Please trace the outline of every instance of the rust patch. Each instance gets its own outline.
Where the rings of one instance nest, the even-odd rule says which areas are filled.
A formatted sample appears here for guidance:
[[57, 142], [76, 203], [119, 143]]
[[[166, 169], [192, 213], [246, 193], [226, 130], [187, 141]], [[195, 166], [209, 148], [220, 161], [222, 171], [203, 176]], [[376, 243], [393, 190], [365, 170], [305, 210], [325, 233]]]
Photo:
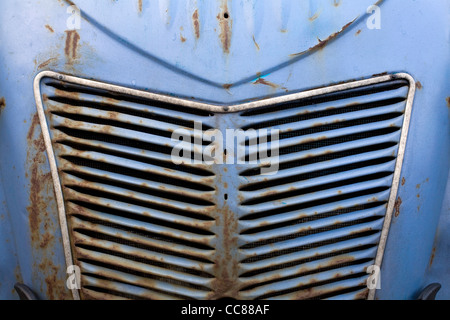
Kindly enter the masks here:
[[225, 90], [229, 90], [232, 86], [234, 84], [223, 84], [222, 86]]
[[186, 42], [186, 38], [184, 38], [180, 33], [180, 39], [182, 43]]
[[[42, 275], [41, 292], [43, 283], [46, 287], [46, 298], [51, 299], [70, 299], [71, 297], [69, 290], [67, 290], [59, 272], [59, 267], [53, 265], [52, 260], [53, 251], [56, 245], [55, 235], [57, 232], [57, 225], [53, 221], [53, 216], [56, 211], [56, 204], [53, 203], [53, 184], [50, 172], [44, 172], [43, 169], [47, 161], [45, 153], [45, 146], [42, 134], [37, 128], [39, 127], [39, 118], [36, 113], [32, 119], [31, 125], [27, 134], [27, 142], [28, 146], [27, 155], [27, 164], [30, 187], [29, 192], [28, 220], [35, 261], [34, 270], [38, 278]], [[48, 204], [52, 204], [50, 208]]]
[[199, 39], [200, 35], [200, 25], [199, 20], [198, 9], [196, 9], [193, 14], [192, 17], [193, 24], [194, 28], [194, 31], [196, 39]]
[[363, 31], [360, 29], [354, 34], [357, 36]]
[[257, 48], [257, 49], [259, 52], [260, 48], [257, 42], [256, 41], [255, 37], [253, 34], [252, 38], [256, 48]]
[[304, 51], [298, 53], [290, 54], [290, 57], [296, 57], [301, 56], [307, 53], [310, 53], [319, 50], [323, 48], [332, 40], [347, 29], [350, 25], [354, 23], [357, 18], [354, 19], [342, 27], [342, 29], [332, 34], [324, 40], [322, 40], [318, 39], [319, 43], [312, 47]]
[[402, 177], [401, 184], [403, 186], [404, 186], [406, 181], [404, 177]]
[[77, 31], [75, 30], [68, 30], [64, 32], [66, 32], [66, 36], [65, 49], [64, 49], [66, 57], [68, 60], [68, 62], [71, 62], [77, 58], [77, 53], [78, 43], [80, 39], [80, 37]]
[[54, 32], [54, 30], [50, 25], [46, 24], [45, 27], [47, 29], [52, 33]]
[[254, 82], [252, 83], [255, 84], [260, 84], [269, 86], [273, 88], [274, 89], [276, 89], [280, 87], [280, 86], [276, 84], [264, 79], [265, 78], [259, 78]]
[[449, 109], [450, 107], [450, 96], [446, 98], [447, 106]]
[[6, 106], [5, 98], [3, 97], [1, 97], [0, 100], [0, 111], [2, 111]]
[[395, 217], [398, 217], [400, 214], [400, 207], [402, 203], [402, 200], [399, 196], [395, 202], [394, 207], [394, 211]]
[[46, 67], [51, 63], [57, 60], [56, 58], [51, 58], [47, 60], [42, 63], [38, 66], [38, 69], [44, 68]]
[[221, 11], [217, 16], [218, 21], [219, 21], [220, 32], [219, 37], [224, 53], [227, 54], [231, 51], [229, 51], [230, 47], [232, 34], [232, 20], [230, 16], [229, 15], [228, 9], [227, 0], [222, 0]]
[[417, 81], [416, 84], [416, 88], [419, 90], [421, 90], [423, 87], [420, 81]]
[[429, 263], [429, 267], [431, 267], [433, 263], [435, 257], [436, 251], [436, 246], [433, 246], [433, 247]]
[[138, 12], [141, 13], [142, 13], [142, 4], [143, 6], [142, 0], [138, 0]]
[[341, 0], [334, 0], [334, 4], [332, 4], [336, 7], [340, 6], [341, 2]]

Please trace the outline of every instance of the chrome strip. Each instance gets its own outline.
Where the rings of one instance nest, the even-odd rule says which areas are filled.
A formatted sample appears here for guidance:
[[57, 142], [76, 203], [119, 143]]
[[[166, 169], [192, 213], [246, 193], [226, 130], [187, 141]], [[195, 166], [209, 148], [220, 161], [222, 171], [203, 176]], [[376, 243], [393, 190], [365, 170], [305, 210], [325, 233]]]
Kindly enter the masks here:
[[[375, 265], [381, 268], [384, 252], [386, 245], [393, 212], [400, 180], [404, 156], [412, 109], [416, 86], [415, 80], [408, 74], [403, 73], [398, 75], [409, 82], [409, 90], [402, 129], [396, 163], [394, 171], [393, 181], [384, 223], [381, 234], [377, 254], [375, 260]], [[371, 289], [368, 296], [368, 300], [374, 300], [375, 298], [376, 289]]]
[[[68, 267], [73, 264], [68, 228], [61, 185], [58, 174], [55, 156], [53, 150], [40, 92], [40, 81], [46, 77], [79, 85], [143, 98], [168, 103], [215, 112], [234, 112], [241, 111], [308, 98], [319, 95], [327, 94], [385, 82], [397, 79], [403, 79], [409, 81], [409, 89], [398, 153], [391, 190], [375, 262], [376, 267], [381, 265], [388, 235], [400, 179], [412, 107], [415, 91], [415, 81], [409, 74], [401, 73], [379, 76], [373, 78], [319, 88], [282, 96], [264, 99], [247, 103], [225, 106], [202, 103], [144, 91], [114, 85], [92, 80], [84, 79], [51, 71], [43, 71], [36, 76], [34, 82], [34, 92], [37, 110], [42, 130], [47, 153], [49, 160], [56, 198], [61, 229], [66, 263]], [[369, 291], [368, 300], [374, 300], [376, 289]], [[80, 300], [79, 292], [73, 288], [72, 293], [75, 300]]]

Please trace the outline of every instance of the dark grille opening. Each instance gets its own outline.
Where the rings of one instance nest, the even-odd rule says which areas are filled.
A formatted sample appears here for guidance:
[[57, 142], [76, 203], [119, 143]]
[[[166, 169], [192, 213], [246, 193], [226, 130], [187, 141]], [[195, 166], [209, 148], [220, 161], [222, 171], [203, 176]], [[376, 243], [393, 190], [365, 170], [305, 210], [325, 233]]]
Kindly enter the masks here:
[[[149, 251], [152, 247], [147, 246], [130, 241], [125, 240], [120, 238], [93, 231], [83, 229], [79, 228], [75, 228], [74, 231], [98, 240], [106, 241], [123, 245], [131, 246], [132, 247], [142, 249]], [[205, 278], [213, 278], [215, 277], [206, 272], [199, 270], [192, 269], [185, 267], [173, 264], [158, 261], [149, 257], [144, 258], [140, 257], [136, 259], [144, 259], [141, 261], [151, 261], [151, 263], [144, 262], [142, 263], [150, 264], [166, 269], [178, 271], [194, 275]], [[75, 243], [75, 246], [81, 247], [85, 245], [80, 243], [79, 243]], [[105, 250], [113, 252], [117, 251], [113, 250], [101, 248], [101, 250]], [[150, 251], [148, 255], [152, 254]], [[94, 244], [92, 247], [96, 247]], [[119, 254], [123, 254], [118, 252], [117, 252]], [[161, 252], [164, 253], [168, 252]]]
[[71, 137], [73, 137], [86, 140], [104, 142], [125, 146], [127, 146], [138, 149], [156, 152], [170, 155], [173, 149], [170, 147], [154, 144], [150, 142], [144, 142], [132, 139], [109, 135], [109, 134], [94, 132], [58, 126], [52, 128], [58, 130], [62, 132]]
[[[177, 125], [188, 128], [194, 128], [194, 121], [191, 121], [172, 117], [166, 116], [149, 111], [141, 111], [133, 109], [130, 109], [124, 106], [120, 106], [109, 103], [102, 103], [91, 101], [77, 100], [69, 98], [63, 97], [53, 96], [48, 97], [49, 100], [68, 105], [100, 110], [110, 112], [115, 112], [121, 114], [125, 114], [142, 118], [144, 118], [172, 124]], [[213, 128], [201, 122], [202, 128], [201, 130], [207, 130]]]
[[[170, 251], [170, 243], [191, 247], [197, 249], [210, 251], [215, 249], [205, 244], [180, 239], [162, 234], [152, 232], [141, 229], [137, 226], [134, 228], [117, 224], [97, 218], [88, 217], [83, 215], [77, 215], [76, 216], [81, 219], [91, 223], [113, 228], [123, 231], [127, 232], [151, 239], [158, 240], [158, 241], [167, 242], [167, 250]], [[88, 207], [90, 204], [85, 204], [77, 201], [80, 206], [84, 206]]]
[[[247, 272], [241, 275], [240, 278], [250, 278], [260, 274], [288, 268], [302, 265], [311, 262], [326, 259], [357, 252], [366, 250], [372, 248], [376, 247], [376, 244], [372, 244], [363, 246], [355, 247], [343, 250], [334, 251], [330, 253], [320, 255], [316, 255], [311, 257], [298, 260], [286, 263], [282, 263], [277, 265], [273, 265], [269, 267], [259, 269], [255, 269]], [[248, 290], [266, 283], [258, 283], [243, 288], [241, 291]], [[344, 264], [339, 264], [340, 266]], [[313, 271], [316, 272], [316, 269]]]
[[189, 108], [189, 107], [172, 104], [162, 102], [134, 96], [127, 95], [115, 92], [110, 92], [105, 90], [95, 89], [95, 88], [66, 83], [61, 81], [47, 81], [46, 85], [63, 91], [84, 93], [88, 94], [101, 96], [107, 98], [126, 101], [157, 108], [168, 111], [169, 110], [190, 114], [207, 117], [211, 115], [210, 112], [195, 108]]
[[[279, 165], [279, 170], [284, 170], [292, 168], [299, 167], [322, 162], [348, 157], [355, 155], [378, 151], [390, 148], [397, 144], [393, 142], [389, 143], [377, 144], [354, 149], [320, 155], [292, 161], [281, 163]], [[261, 168], [254, 168], [243, 171], [240, 175], [245, 177], [252, 176], [261, 175]]]
[[327, 245], [345, 241], [355, 239], [367, 237], [375, 234], [379, 233], [379, 230], [372, 230], [370, 231], [363, 231], [347, 236], [340, 237], [318, 242], [286, 249], [275, 251], [265, 254], [255, 256], [242, 260], [241, 263], [251, 263], [288, 254], [316, 248]]
[[103, 162], [78, 157], [74, 156], [63, 156], [62, 158], [76, 165], [88, 167], [105, 171], [105, 173], [109, 172], [121, 174], [156, 182], [182, 187], [189, 188], [194, 190], [203, 191], [214, 191], [213, 187], [193, 182], [174, 178], [134, 169], [128, 168], [122, 166], [114, 165]]
[[393, 90], [410, 85], [406, 80], [395, 80], [368, 86], [355, 88], [349, 90], [345, 90], [333, 93], [311, 97], [285, 103], [274, 106], [274, 105], [242, 112], [241, 116], [247, 117], [269, 113], [275, 113], [282, 110], [308, 106], [328, 102], [335, 100], [339, 100], [377, 93], [390, 90]]
[[276, 186], [307, 180], [320, 177], [339, 173], [362, 168], [370, 166], [374, 166], [392, 161], [395, 157], [391, 157], [387, 158], [382, 158], [359, 162], [354, 163], [332, 168], [306, 173], [268, 181], [264, 181], [259, 183], [253, 183], [249, 185], [245, 185], [239, 189], [242, 191], [254, 191]]
[[119, 157], [131, 160], [145, 163], [170, 169], [189, 173], [201, 176], [214, 176], [214, 173], [207, 170], [197, 168], [193, 166], [188, 166], [181, 164], [177, 165], [172, 162], [168, 161], [163, 161], [154, 159], [150, 159], [146, 157], [138, 156], [127, 153], [117, 151], [113, 151], [103, 148], [85, 145], [85, 144], [69, 141], [59, 140], [55, 142], [57, 143], [68, 146], [76, 150], [83, 151], [87, 151], [96, 152]]
[[[175, 298], [181, 299], [188, 300], [189, 298], [183, 295], [176, 293], [168, 292], [154, 288], [150, 289], [141, 285], [133, 283], [131, 284], [126, 282], [111, 278], [106, 277], [102, 277], [96, 274], [82, 272], [82, 275], [85, 275], [102, 280], [110, 281], [114, 283], [118, 283], [125, 284], [136, 287], [141, 288], [148, 290], [155, 294], [155, 297], [158, 293], [161, 294], [171, 296]], [[109, 289], [104, 288], [97, 286], [88, 285], [83, 288], [102, 293], [109, 294], [133, 300], [148, 300], [145, 298], [125, 292]], [[94, 264], [90, 260], [89, 263]], [[87, 260], [81, 260], [88, 262]]]
[[304, 203], [300, 203], [288, 206], [284, 206], [279, 208], [261, 212], [249, 214], [240, 218], [242, 220], [250, 220], [262, 218], [288, 212], [300, 210], [310, 207], [313, 207], [330, 203], [337, 202], [349, 199], [372, 194], [388, 190], [390, 187], [379, 187], [381, 188], [376, 188], [364, 190], [352, 193], [330, 197], [326, 199], [321, 199], [308, 202]]
[[282, 133], [280, 133], [279, 138], [280, 140], [290, 138], [307, 135], [334, 130], [356, 126], [362, 125], [384, 121], [394, 119], [403, 115], [400, 113], [390, 113], [371, 117], [363, 118], [355, 120], [338, 122], [330, 124], [320, 125], [310, 128], [299, 130]]
[[307, 188], [299, 189], [291, 191], [283, 192], [271, 195], [256, 197], [250, 200], [243, 202], [242, 205], [250, 206], [272, 201], [280, 199], [284, 199], [297, 196], [308, 194], [325, 190], [330, 189], [341, 187], [348, 185], [360, 183], [379, 179], [384, 178], [392, 174], [392, 172], [380, 172], [375, 174], [367, 175], [355, 178], [338, 181], [332, 183], [324, 184]]
[[[63, 172], [70, 174], [91, 183], [98, 183], [115, 187], [123, 188], [128, 190], [166, 199], [187, 203], [203, 206], [214, 206], [215, 204], [211, 202], [201, 198], [200, 199], [201, 195], [198, 197], [187, 196], [180, 193], [176, 193], [153, 189], [122, 182], [116, 181], [109, 178], [76, 172], [69, 170], [63, 170]], [[67, 187], [71, 185], [66, 183]]]
[[312, 229], [284, 236], [277, 237], [265, 240], [253, 242], [242, 246], [241, 245], [240, 249], [249, 249], [271, 244], [275, 243], [289, 240], [320, 233], [335, 230], [341, 229], [346, 227], [358, 225], [360, 224], [372, 222], [384, 218], [382, 217], [370, 217], [368, 218], [360, 219], [352, 221], [314, 229]]
[[332, 145], [339, 144], [347, 142], [360, 140], [378, 136], [386, 135], [395, 132], [399, 130], [398, 128], [386, 128], [384, 129], [374, 130], [361, 133], [347, 135], [345, 136], [327, 139], [297, 145], [283, 148], [280, 148], [279, 152], [280, 156], [282, 155], [314, 149], [331, 146]]
[[295, 219], [284, 222], [279, 223], [275, 223], [268, 225], [248, 229], [240, 233], [243, 235], [254, 234], [278, 228], [280, 228], [316, 221], [321, 219], [333, 217], [338, 216], [345, 214], [361, 211], [385, 205], [385, 202], [373, 202], [371, 203], [363, 204], [352, 207], [339, 209], [333, 211], [301, 218], [299, 219]]
[[[339, 281], [354, 279], [367, 275], [364, 273], [356, 273], [358, 274], [353, 274], [324, 281], [315, 282], [310, 284], [298, 287], [281, 290], [277, 292], [268, 293], [255, 299], [261, 300], [270, 298], [282, 295], [291, 293], [298, 292], [301, 299], [308, 300], [312, 299], [317, 298], [325, 295], [314, 295], [314, 287], [322, 286]], [[304, 295], [300, 294], [301, 291], [306, 291]], [[337, 294], [334, 291], [332, 295]], [[338, 292], [342, 294], [342, 290]]]
[[[211, 264], [215, 263], [210, 260], [193, 255], [189, 255], [187, 252], [183, 253], [178, 252], [170, 250], [170, 248], [164, 249], [153, 246], [148, 244], [144, 244], [140, 242], [131, 240], [117, 236], [113, 236], [100, 232], [96, 232], [88, 230], [85, 230], [81, 228], [77, 228], [76, 231], [82, 234], [87, 235], [96, 239], [105, 240], [137, 248], [142, 249], [156, 253], [159, 253], [182, 258], [196, 261], [202, 263]], [[88, 220], [94, 220], [82, 215], [76, 214], [71, 215], [83, 221], [92, 222]], [[111, 223], [108, 227], [116, 228]], [[132, 233], [127, 235], [128, 236], [134, 235], [136, 233]], [[103, 223], [104, 226], [107, 223]]]
[[346, 263], [337, 264], [332, 266], [322, 268], [318, 268], [310, 271], [309, 272], [305, 272], [294, 275], [279, 278], [268, 281], [266, 281], [246, 287], [240, 290], [241, 291], [245, 291], [253, 289], [261, 286], [288, 280], [320, 273], [336, 269], [348, 267], [354, 265], [356, 265], [367, 262], [373, 260], [369, 258], [370, 259], [365, 259], [353, 261]]
[[[97, 125], [101, 125], [130, 130], [134, 131], [158, 136], [171, 139], [173, 133], [169, 131], [161, 130], [154, 128], [147, 127], [135, 124], [123, 122], [117, 120], [105, 119], [97, 117], [78, 114], [72, 114], [64, 112], [56, 111], [52, 111], [51, 114], [75, 121], [93, 124]], [[202, 145], [209, 145], [211, 142], [202, 140]], [[191, 143], [194, 145], [195, 141], [194, 137], [191, 137]]]
[[[79, 244], [75, 244], [76, 247], [96, 252], [114, 256], [125, 259], [130, 260], [130, 268], [120, 267], [113, 265], [110, 266], [116, 270], [124, 272], [129, 273], [132, 265], [131, 261], [142, 263], [151, 266], [155, 266], [163, 268], [169, 270], [176, 271], [188, 274], [197, 275], [198, 271], [185, 268], [179, 266], [171, 265], [143, 258], [130, 254], [121, 253], [114, 251], [97, 247], [91, 245]], [[155, 275], [146, 274], [146, 278], [148, 278], [170, 283], [194, 289], [206, 291], [210, 291], [210, 289], [206, 287], [199, 285], [193, 284], [188, 282], [177, 280]], [[123, 270], [118, 270], [119, 267]], [[188, 275], [185, 279], [188, 280]], [[81, 257], [80, 261], [83, 261]]]
[[[372, 109], [376, 108], [395, 104], [401, 102], [405, 100], [405, 98], [396, 98], [388, 100], [377, 101], [365, 104], [355, 105], [351, 105], [347, 107], [341, 108], [332, 109], [310, 113], [287, 117], [249, 125], [243, 128], [244, 130], [252, 128], [253, 129], [269, 128], [291, 123], [320, 118], [336, 115], [359, 111]], [[366, 120], [369, 118], [364, 118], [366, 123], [375, 122], [375, 121]], [[317, 124], [316, 127], [320, 127], [320, 124]], [[359, 124], [358, 122], [355, 123]]]
[[[135, 220], [166, 227], [184, 231], [199, 235], [211, 236], [215, 234], [210, 231], [208, 231], [198, 228], [196, 228], [180, 224], [181, 223], [174, 223], [151, 217], [142, 215], [138, 215], [126, 212], [108, 207], [93, 205], [97, 207], [98, 211], [115, 215]], [[108, 198], [112, 200], [122, 201], [126, 203], [131, 203], [131, 201], [126, 202], [118, 198], [113, 199], [107, 196], [106, 192], [98, 192], [101, 193], [100, 197]], [[74, 190], [82, 193], [87, 189], [82, 189], [79, 187], [68, 187]], [[98, 196], [100, 195], [92, 194], [94, 196]]]

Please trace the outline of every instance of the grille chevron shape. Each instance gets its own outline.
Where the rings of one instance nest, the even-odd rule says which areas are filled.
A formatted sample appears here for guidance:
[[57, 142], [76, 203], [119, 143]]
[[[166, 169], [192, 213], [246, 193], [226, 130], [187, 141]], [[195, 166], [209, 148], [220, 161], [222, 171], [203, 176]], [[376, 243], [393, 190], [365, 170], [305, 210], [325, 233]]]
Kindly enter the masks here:
[[[221, 107], [166, 97], [45, 71], [37, 77], [37, 106], [42, 108], [41, 123], [48, 131], [47, 151], [55, 158], [54, 178], [60, 181], [63, 199], [60, 216], [63, 232], [66, 224], [70, 240], [69, 255], [82, 271], [81, 297], [87, 299], [209, 299], [223, 298], [250, 299], [366, 299], [369, 292], [366, 287], [367, 267], [378, 262], [379, 248], [396, 189], [395, 182], [399, 173], [398, 155], [401, 151], [408, 108], [414, 91], [408, 78], [394, 75], [328, 88], [309, 94], [302, 93], [230, 107], [227, 113]], [[194, 128], [196, 122], [201, 122], [203, 131], [210, 129], [259, 129], [274, 128], [279, 130], [279, 171], [273, 175], [261, 175], [261, 164], [173, 164], [170, 153], [177, 142], [171, 139], [172, 132], [181, 128], [202, 142], [193, 147], [198, 151], [209, 143]], [[260, 143], [259, 150], [268, 149], [268, 143]], [[253, 152], [246, 146], [246, 158]]]

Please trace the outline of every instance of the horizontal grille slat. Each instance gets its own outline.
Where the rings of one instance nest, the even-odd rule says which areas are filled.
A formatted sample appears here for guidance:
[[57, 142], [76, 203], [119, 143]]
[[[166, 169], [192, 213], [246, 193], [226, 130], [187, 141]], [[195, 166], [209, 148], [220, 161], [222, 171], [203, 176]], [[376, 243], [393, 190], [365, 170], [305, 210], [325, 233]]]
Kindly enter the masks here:
[[[163, 296], [158, 298], [166, 300], [176, 298], [181, 299], [185, 299], [189, 297], [196, 299], [204, 299], [206, 296], [205, 292], [185, 288], [181, 286], [152, 279], [149, 279], [145, 277], [118, 271], [95, 265], [89, 263], [81, 262], [81, 265], [87, 274], [96, 275], [110, 279], [117, 282], [132, 285], [155, 292]], [[155, 297], [151, 298], [155, 300]], [[144, 298], [148, 297], [142, 296]]]
[[[346, 282], [352, 283], [351, 287], [355, 286], [354, 280], [357, 285], [364, 283], [363, 277], [360, 276], [365, 273], [367, 267], [374, 263], [371, 260], [358, 265], [340, 268], [338, 272], [334, 270], [322, 272], [315, 274], [278, 282], [277, 283], [263, 286], [245, 292], [245, 296], [247, 296], [251, 299], [267, 299], [272, 298], [277, 299], [285, 299], [284, 295], [291, 295], [290, 299], [301, 299], [313, 298], [324, 294], [328, 294], [334, 291], [339, 291], [336, 289], [345, 286], [342, 284]], [[352, 279], [340, 281], [340, 278], [351, 277], [357, 275], [361, 275], [355, 279]], [[330, 289], [330, 284], [324, 285], [319, 284], [329, 282], [333, 284]], [[294, 291], [291, 293], [282, 294], [287, 291]], [[300, 289], [303, 287], [308, 287], [303, 290]], [[368, 279], [366, 275], [364, 279]]]
[[[281, 201], [277, 200], [254, 204], [240, 205], [240, 215], [242, 219], [249, 214], [255, 214], [255, 212], [265, 212], [280, 209], [280, 205], [283, 205], [284, 210], [288, 211], [290, 205], [291, 206], [322, 200], [330, 203], [333, 202], [337, 202], [342, 199], [340, 197], [345, 197], [360, 196], [360, 192], [366, 193], [371, 190], [375, 193], [381, 191], [380, 188], [388, 188], [392, 180], [392, 175], [380, 178], [342, 186], [338, 187], [334, 187], [324, 190], [321, 192], [314, 192], [296, 195], [295, 194], [285, 198]], [[337, 199], [332, 197], [338, 197]]]
[[355, 237], [360, 234], [365, 236], [367, 232], [372, 232], [381, 230], [382, 224], [383, 221], [377, 220], [376, 221], [363, 223], [341, 228], [336, 230], [326, 231], [311, 234], [298, 237], [290, 238], [286, 240], [281, 239], [278, 242], [266, 244], [262, 244], [253, 248], [243, 249], [241, 248], [242, 253], [241, 254], [244, 259], [242, 261], [243, 263], [271, 257], [271, 255], [281, 255], [288, 252], [291, 249], [297, 250], [306, 245], [326, 243], [329, 240], [355, 236]]
[[80, 233], [88, 235], [93, 235], [97, 234], [97, 238], [118, 243], [125, 244], [131, 247], [142, 248], [148, 251], [185, 259], [189, 260], [192, 262], [186, 261], [186, 263], [195, 263], [196, 265], [213, 264], [212, 259], [212, 249], [202, 248], [204, 249], [188, 247], [190, 246], [174, 243], [169, 243], [155, 237], [145, 236], [145, 235], [126, 228], [120, 228], [121, 225], [115, 224], [112, 222], [108, 224], [95, 223], [83, 216], [76, 215], [72, 215], [71, 219], [72, 227]]
[[[319, 96], [285, 103], [278, 106], [269, 106], [269, 107], [246, 111], [242, 113], [242, 117], [251, 117], [251, 122], [261, 122], [265, 120], [272, 120], [275, 118], [286, 118], [291, 117], [297, 114], [307, 114], [322, 111], [330, 111], [354, 105], [369, 104], [375, 101], [380, 101], [398, 98], [405, 99], [408, 92], [408, 83], [404, 81], [400, 81], [395, 84], [391, 83], [381, 85], [375, 90], [376, 85], [371, 86], [369, 90], [365, 92], [361, 90], [357, 95], [355, 89], [336, 93], [325, 96]], [[301, 110], [292, 110], [297, 108]], [[333, 97], [338, 98], [333, 100]]]
[[184, 287], [208, 292], [211, 284], [211, 279], [192, 275], [191, 274], [188, 278], [185, 273], [182, 273], [175, 270], [170, 270], [138, 261], [129, 259], [129, 257], [122, 257], [117, 253], [114, 255], [108, 252], [108, 253], [93, 249], [92, 247], [88, 249], [81, 247], [76, 247], [75, 250], [78, 254], [78, 260], [84, 261], [88, 261], [91, 263], [97, 263], [103, 265], [109, 265], [112, 269], [117, 268], [120, 270], [126, 270], [129, 272], [136, 272], [144, 274], [150, 279], [162, 281], [162, 282], [175, 283], [181, 286], [186, 286]]
[[[90, 210], [85, 208], [90, 206], [88, 201], [87, 205], [81, 201], [77, 202], [78, 206], [73, 209], [69, 208], [71, 214], [80, 215], [93, 216], [96, 220], [114, 223], [121, 225], [125, 227], [152, 233], [160, 234], [162, 236], [189, 242], [208, 245], [212, 243], [214, 238], [211, 232], [202, 230], [201, 225], [189, 228], [189, 223], [182, 223], [182, 218], [178, 225], [175, 223], [164, 223], [168, 219], [157, 218], [153, 218], [151, 214], [146, 214], [142, 216], [137, 215], [137, 216], [122, 214], [123, 211], [113, 211], [109, 214], [104, 212], [98, 211], [102, 207], [97, 204], [94, 207], [99, 209], [97, 210]], [[102, 211], [111, 212], [111, 210], [108, 206], [104, 206]], [[75, 201], [69, 198], [69, 201], [73, 202]], [[134, 224], [130, 223], [134, 220]], [[124, 211], [126, 213], [130, 211]]]
[[84, 275], [82, 281], [84, 288], [88, 294], [93, 295], [97, 298], [102, 298], [104, 297], [109, 299], [110, 296], [121, 297], [114, 300], [144, 299], [157, 300], [164, 300], [168, 299], [175, 300], [182, 299], [178, 297], [175, 297], [152, 290], [145, 288], [108, 280], [99, 279], [88, 275]]
[[[386, 191], [348, 199], [343, 201], [339, 201], [339, 207], [334, 203], [328, 203], [323, 205], [313, 206], [309, 206], [299, 209], [296, 208], [291, 211], [269, 215], [261, 215], [247, 216], [246, 218], [239, 221], [240, 229], [241, 233], [250, 233], [249, 229], [256, 228], [256, 229], [261, 228], [275, 224], [285, 223], [289, 221], [314, 221], [326, 214], [335, 215], [370, 208], [378, 203], [384, 203], [388, 201], [390, 191], [386, 189]], [[376, 202], [372, 201], [376, 199]]]
[[[342, 294], [342, 292], [355, 290], [355, 289], [360, 289], [366, 286], [367, 275], [358, 276], [360, 277], [356, 277], [339, 281], [333, 282], [332, 283], [314, 287], [310, 290], [300, 291], [295, 291], [292, 293], [285, 294], [272, 297], [263, 297], [260, 299], [277, 300], [295, 300], [318, 299], [323, 299], [332, 296]], [[360, 274], [365, 274], [364, 270], [371, 264], [366, 264], [360, 268], [348, 271], [348, 274], [351, 278], [357, 271]]]
[[260, 172], [251, 169], [240, 173], [239, 181], [241, 182], [241, 190], [256, 189], [252, 187], [259, 182], [265, 182], [269, 183], [274, 180], [280, 180], [284, 178], [305, 174], [331, 170], [335, 168], [345, 168], [348, 166], [352, 167], [359, 163], [363, 163], [380, 159], [394, 158], [398, 148], [397, 146], [390, 146], [392, 147], [382, 148], [375, 151], [370, 151], [344, 157], [338, 157], [334, 158], [307, 164], [293, 163], [290, 165], [280, 165], [279, 170], [276, 175], [270, 175], [263, 177], [257, 174]]
[[318, 242], [314, 243], [306, 244], [297, 247], [290, 252], [285, 252], [281, 255], [274, 254], [264, 257], [264, 259], [248, 259], [252, 261], [246, 261], [242, 262], [242, 271], [241, 276], [250, 277], [250, 276], [281, 269], [292, 266], [326, 257], [334, 257], [340, 254], [344, 254], [361, 250], [368, 248], [376, 247], [379, 239], [379, 234], [373, 234], [371, 235], [349, 239], [331, 243], [322, 243]]
[[294, 221], [291, 225], [278, 227], [272, 225], [266, 225], [262, 231], [257, 232], [253, 231], [254, 232], [247, 231], [245, 234], [241, 235], [241, 241], [247, 245], [250, 245], [255, 242], [262, 242], [271, 239], [286, 236], [293, 234], [299, 234], [310, 233], [314, 230], [319, 229], [328, 229], [326, 230], [338, 229], [343, 226], [358, 222], [363, 220], [379, 218], [383, 217], [385, 206], [383, 203], [382, 205], [374, 208], [353, 212], [346, 214], [341, 214], [312, 221], [307, 221], [298, 223]]
[[129, 186], [133, 188], [159, 192], [163, 191], [169, 194], [178, 194], [178, 200], [180, 196], [192, 198], [193, 203], [204, 201], [206, 203], [206, 199], [210, 199], [214, 193], [213, 191], [206, 191], [196, 190], [159, 182], [149, 183], [148, 179], [144, 179], [134, 176], [126, 175], [114, 172], [109, 172], [105, 175], [105, 171], [90, 167], [78, 165], [75, 165], [69, 161], [61, 159], [60, 162], [64, 172], [81, 179], [92, 181], [104, 181], [108, 184], [117, 184]]
[[150, 101], [147, 99], [142, 99], [125, 94], [115, 93], [108, 91], [89, 88], [85, 86], [81, 86], [65, 83], [47, 81], [41, 88], [41, 93], [47, 97], [57, 97], [70, 99], [79, 101], [81, 105], [88, 103], [97, 103], [105, 105], [109, 105], [116, 108], [120, 108], [124, 111], [130, 111], [139, 112], [139, 115], [146, 114], [162, 116], [168, 117], [168, 110], [170, 110], [170, 118], [174, 119], [181, 118], [179, 119], [187, 118], [191, 121], [204, 121], [209, 117], [210, 113], [205, 111], [194, 108], [183, 107], [176, 105], [164, 103], [157, 101]]
[[307, 275], [313, 275], [342, 268], [351, 265], [356, 265], [363, 262], [365, 263], [372, 260], [373, 257], [376, 253], [376, 247], [349, 253], [341, 255], [337, 255], [329, 258], [320, 259], [298, 265], [295, 265], [291, 267], [287, 267], [280, 270], [273, 270], [250, 277], [243, 278], [250, 286], [244, 287], [241, 291], [253, 291], [259, 287], [263, 287], [262, 290], [266, 290], [263, 288], [274, 284], [277, 282], [285, 281], [301, 277], [305, 277]]
[[391, 173], [394, 171], [395, 163], [395, 159], [387, 162], [376, 165], [367, 166], [352, 170], [351, 166], [347, 166], [348, 171], [346, 171], [335, 173], [331, 172], [330, 174], [317, 177], [317, 178], [310, 174], [302, 177], [300, 176], [296, 176], [294, 181], [283, 181], [283, 180], [269, 184], [265, 181], [264, 183], [259, 185], [259, 189], [255, 191], [251, 191], [241, 192], [244, 206], [246, 201], [251, 199], [253, 203], [263, 197], [265, 200], [274, 198], [279, 194], [280, 194], [279, 198], [283, 198], [282, 194], [290, 192], [294, 190], [303, 190], [308, 188], [319, 187], [326, 189], [331, 185], [337, 185], [341, 181], [347, 181], [354, 178], [368, 176], [376, 174]]
[[[389, 128], [400, 128], [403, 121], [403, 116], [399, 116], [385, 121], [373, 122], [367, 124], [351, 126], [323, 132], [321, 132], [299, 136], [295, 136], [295, 133], [292, 133], [291, 137], [287, 137], [279, 141], [279, 146], [280, 150], [290, 147], [301, 145], [306, 145], [303, 147], [312, 149], [319, 147], [323, 144], [327, 144], [327, 140], [331, 140], [335, 141], [338, 138], [346, 139], [345, 137], [359, 133], [365, 133], [369, 134], [378, 130]], [[258, 145], [258, 152], [266, 152], [270, 151], [271, 145], [267, 143]], [[247, 156], [253, 155], [251, 153], [247, 152]], [[337, 142], [341, 142], [338, 139]]]
[[[212, 264], [196, 261], [160, 252], [156, 253], [141, 247], [130, 246], [119, 238], [99, 234], [97, 239], [86, 234], [94, 234], [91, 232], [86, 232], [84, 227], [85, 223], [75, 222], [72, 221], [76, 235], [74, 239], [75, 246], [85, 246], [94, 247], [105, 251], [109, 251], [119, 255], [132, 255], [138, 260], [144, 260], [148, 261], [148, 264], [158, 266], [165, 269], [172, 270], [176, 270], [181, 273], [192, 274], [206, 278], [212, 278]], [[75, 217], [71, 220], [77, 220]]]
[[[188, 182], [207, 185], [213, 179], [210, 177], [199, 176], [180, 171], [176, 171], [172, 169], [164, 168], [153, 165], [109, 155], [107, 156], [98, 152], [81, 151], [77, 151], [74, 149], [67, 146], [62, 147], [58, 147], [59, 149], [58, 155], [62, 158], [69, 161], [74, 158], [84, 160], [86, 160], [86, 164], [95, 162], [99, 163], [100, 169], [102, 164], [133, 170], [143, 171], [142, 172], [179, 180], [185, 180]], [[107, 172], [110, 170], [104, 170]]]

